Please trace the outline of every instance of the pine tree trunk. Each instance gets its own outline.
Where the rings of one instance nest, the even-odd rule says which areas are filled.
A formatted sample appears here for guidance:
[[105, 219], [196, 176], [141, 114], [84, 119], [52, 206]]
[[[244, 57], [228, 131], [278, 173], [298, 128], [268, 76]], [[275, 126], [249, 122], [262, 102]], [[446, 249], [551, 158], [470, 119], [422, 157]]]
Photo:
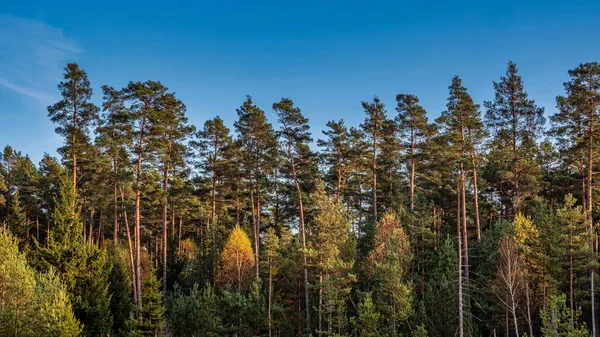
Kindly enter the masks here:
[[[167, 162], [164, 169], [163, 178], [163, 192], [164, 194], [162, 198], [162, 239], [161, 243], [162, 247], [162, 285], [163, 299], [166, 298], [167, 288], [167, 249], [168, 251], [167, 237], [168, 225], [167, 227], [168, 199], [167, 200], [168, 188], [169, 163]], [[170, 152], [168, 156], [170, 158]], [[168, 161], [171, 159], [166, 159]]]
[[143, 317], [141, 313], [142, 305], [142, 292], [141, 281], [142, 277], [141, 260], [141, 240], [140, 219], [141, 197], [141, 191], [143, 151], [144, 141], [145, 139], [146, 117], [144, 116], [141, 123], [141, 132], [138, 145], [138, 154], [136, 170], [135, 199], [135, 225], [134, 229], [135, 251], [135, 274], [137, 291], [137, 302], [139, 311], [138, 315], [138, 319], [141, 323], [143, 321]]
[[323, 299], [322, 294], [323, 290], [322, 286], [323, 278], [323, 274], [321, 270], [319, 273], [319, 308], [318, 327], [318, 335], [321, 336], [322, 334], [322, 313]]
[[481, 231], [480, 220], [479, 205], [478, 190], [478, 186], [477, 169], [475, 161], [475, 157], [474, 153], [471, 153], [471, 157], [473, 169], [473, 178], [474, 196], [475, 218], [476, 227], [477, 235], [477, 241], [481, 241]]
[[469, 263], [468, 240], [467, 222], [466, 213], [466, 199], [465, 176], [465, 172], [463, 163], [461, 163], [461, 189], [462, 201], [461, 205], [462, 209], [462, 220], [463, 238], [464, 246], [463, 244], [464, 256], [465, 282], [468, 283], [470, 279], [469, 270]]
[[[132, 276], [133, 289], [134, 299], [134, 304], [137, 305], [138, 303], [137, 288], [138, 290], [137, 283], [136, 270], [134, 260], [133, 246], [131, 241], [131, 237], [127, 213], [125, 209], [123, 209], [123, 214], [126, 230], [128, 246], [129, 254], [129, 259], [131, 268]], [[124, 195], [122, 186], [120, 190], [122, 204], [124, 204]]]
[[269, 275], [268, 296], [268, 323], [269, 337], [272, 337], [272, 318], [271, 314], [272, 300], [272, 278], [271, 261], [269, 261]]
[[[587, 188], [588, 210], [587, 214], [589, 226], [589, 234], [590, 258], [593, 264], [594, 262], [594, 244], [592, 239], [594, 230], [593, 227], [593, 195], [592, 191], [593, 183], [593, 140], [594, 127], [590, 124], [590, 130], [588, 147], [587, 170]], [[596, 319], [595, 296], [595, 284], [594, 277], [595, 271], [592, 263], [590, 270], [590, 297], [591, 313], [592, 337], [596, 337]], [[593, 119], [594, 111], [592, 111], [592, 121]]]
[[256, 254], [255, 259], [256, 257], [256, 263], [255, 261], [257, 277], [258, 279], [260, 276], [260, 239], [261, 217], [261, 203], [260, 184], [257, 184], [257, 195], [256, 218]]
[[118, 187], [116, 167], [116, 159], [114, 162], [115, 178], [115, 180], [113, 184], [113, 240], [115, 245], [118, 245], [118, 235], [119, 231], [118, 218], [118, 210], [117, 193]]
[[527, 314], [527, 318], [529, 330], [529, 336], [534, 336], [533, 333], [533, 326], [532, 321], [530, 300], [529, 289], [529, 282], [526, 281], [525, 287], [526, 293], [526, 298]]
[[464, 337], [464, 326], [463, 301], [462, 262], [462, 250], [461, 227], [461, 194], [459, 186], [460, 186], [460, 182], [457, 186], [457, 230], [458, 252], [458, 290], [459, 330], [459, 337]]
[[[299, 216], [300, 234], [302, 241], [302, 257], [303, 267], [305, 302], [306, 314], [306, 329], [310, 331], [310, 310], [308, 282], [307, 257], [306, 250], [306, 239], [305, 228], [304, 211], [302, 197], [302, 193], [298, 177], [297, 176], [296, 165], [294, 157], [292, 153], [291, 144], [288, 143], [287, 148], [288, 155], [290, 159], [291, 165], [292, 174], [298, 198], [299, 206]], [[289, 133], [287, 137], [291, 140]], [[284, 125], [287, 133], [287, 126]]]
[[570, 310], [570, 319], [571, 325], [573, 325], [574, 313], [574, 284], [573, 261], [573, 224], [569, 224], [570, 229], [569, 238], [569, 288]]
[[[73, 164], [72, 167], [72, 191], [74, 196], [76, 196], [77, 170], [77, 165], [76, 144], [75, 146], [76, 140], [76, 135], [75, 133], [77, 129], [77, 108], [76, 99], [74, 99], [73, 125], [72, 144], [71, 143], [72, 149]], [[73, 214], [75, 211], [76, 197], [73, 201]]]
[[94, 220], [95, 210], [91, 210], [89, 226], [89, 234], [88, 232], [89, 238], [89, 247], [92, 248], [93, 246], [93, 241], [94, 233], [93, 226]]
[[415, 161], [414, 157], [415, 149], [415, 139], [414, 130], [411, 130], [411, 148], [410, 152], [411, 156], [411, 162], [410, 183], [410, 210], [413, 211], [414, 209], [414, 201], [415, 179]]
[[254, 249], [255, 269], [256, 277], [259, 278], [259, 262], [258, 255], [259, 237], [258, 228], [257, 211], [255, 206], [255, 202], [254, 187], [251, 187], [251, 199], [250, 197], [251, 204], [251, 212], [254, 241]]
[[373, 217], [373, 223], [377, 223], [377, 135], [375, 132], [373, 139], [373, 151], [372, 162], [373, 176], [372, 197]]

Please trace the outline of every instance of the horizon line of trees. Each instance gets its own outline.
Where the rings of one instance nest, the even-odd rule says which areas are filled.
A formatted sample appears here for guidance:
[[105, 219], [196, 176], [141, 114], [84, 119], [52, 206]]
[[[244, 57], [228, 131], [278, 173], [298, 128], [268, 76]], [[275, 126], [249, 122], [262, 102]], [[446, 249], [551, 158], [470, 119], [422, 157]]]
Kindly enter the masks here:
[[0, 335], [103, 336], [471, 336], [475, 335], [536, 336], [598, 336], [596, 293], [599, 241], [597, 174], [600, 170], [600, 63], [583, 63], [568, 72], [564, 95], [556, 97], [558, 112], [546, 121], [543, 110], [528, 95], [515, 63], [509, 61], [505, 75], [493, 84], [495, 95], [481, 105], [474, 102], [458, 75], [451, 80], [445, 112], [431, 122], [415, 94], [398, 94], [392, 115], [378, 97], [361, 103], [366, 117], [359, 126], [347, 126], [343, 119], [329, 121], [314, 147], [308, 120], [290, 98], [283, 98], [271, 107], [277, 119], [274, 125], [248, 95], [239, 108], [232, 132], [217, 115], [198, 128], [188, 123], [186, 105], [159, 81], [130, 82], [120, 89], [103, 85], [101, 107], [91, 103], [93, 92], [86, 73], [76, 64], [68, 64], [58, 89], [63, 99], [48, 107], [48, 115], [65, 141], [58, 160], [46, 154], [37, 166], [27, 156], [7, 145], [0, 157], [0, 246]]

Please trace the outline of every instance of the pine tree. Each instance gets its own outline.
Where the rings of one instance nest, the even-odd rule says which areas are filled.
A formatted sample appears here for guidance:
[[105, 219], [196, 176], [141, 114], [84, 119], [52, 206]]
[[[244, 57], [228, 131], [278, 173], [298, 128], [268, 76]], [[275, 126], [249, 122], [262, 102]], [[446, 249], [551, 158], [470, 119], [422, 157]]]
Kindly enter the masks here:
[[151, 151], [147, 146], [152, 143], [153, 134], [152, 130], [156, 117], [157, 112], [162, 110], [162, 101], [167, 90], [160, 82], [150, 81], [145, 82], [130, 82], [127, 87], [123, 89], [123, 94], [126, 101], [130, 103], [131, 111], [131, 117], [129, 121], [134, 132], [134, 143], [133, 152], [135, 152], [136, 161], [134, 190], [135, 194], [134, 228], [135, 274], [134, 282], [136, 290], [136, 303], [140, 312], [142, 309], [142, 290], [141, 241], [141, 203], [143, 172], [143, 165], [149, 158]]
[[[553, 296], [550, 298], [548, 306], [540, 312], [542, 323], [541, 331], [543, 336], [580, 337], [588, 337], [590, 334], [585, 325], [586, 324], [573, 323], [573, 314], [569, 312], [566, 303], [566, 296], [564, 294], [557, 296]], [[581, 313], [579, 309], [576, 314], [575, 322], [578, 322]]]
[[309, 241], [310, 248], [309, 253], [311, 261], [319, 275], [318, 288], [319, 299], [318, 310], [318, 334], [322, 335], [325, 330], [323, 326], [323, 313], [327, 314], [327, 318], [331, 327], [333, 311], [336, 307], [334, 302], [342, 301], [348, 291], [347, 287], [351, 283], [353, 276], [349, 274], [353, 264], [343, 260], [344, 246], [350, 239], [350, 221], [346, 211], [340, 200], [335, 201], [326, 194], [324, 183], [318, 182], [316, 191], [311, 198], [315, 208], [314, 216], [311, 222], [311, 230], [312, 234]]
[[371, 293], [366, 293], [358, 306], [358, 313], [356, 319], [354, 316], [351, 321], [354, 331], [356, 337], [376, 337], [383, 336], [379, 330], [379, 326], [380, 314], [376, 309], [373, 302]]
[[278, 117], [278, 120], [282, 127], [280, 132], [288, 158], [293, 181], [296, 190], [299, 209], [299, 235], [301, 240], [302, 250], [302, 257], [304, 280], [306, 327], [310, 331], [310, 310], [308, 284], [309, 286], [307, 264], [307, 244], [305, 226], [305, 217], [303, 203], [303, 191], [300, 184], [307, 181], [300, 181], [301, 177], [306, 174], [311, 165], [311, 161], [312, 154], [308, 146], [312, 139], [309, 130], [308, 120], [302, 114], [300, 108], [294, 106], [293, 101], [284, 97], [280, 102], [273, 104], [273, 109]]
[[259, 278], [260, 239], [262, 213], [263, 205], [267, 203], [268, 191], [273, 185], [270, 181], [279, 155], [277, 135], [272, 126], [267, 120], [264, 111], [254, 105], [251, 97], [247, 96], [241, 107], [237, 109], [238, 119], [234, 124], [238, 135], [238, 141], [241, 147], [241, 169], [246, 184], [249, 191], [251, 215], [252, 219], [256, 274]]
[[370, 269], [373, 275], [375, 302], [382, 316], [384, 330], [387, 335], [398, 335], [400, 324], [404, 323], [412, 311], [411, 288], [406, 279], [412, 258], [409, 239], [405, 233], [396, 214], [388, 210], [381, 218], [376, 228], [374, 248], [369, 255]]
[[557, 129], [557, 134], [561, 137], [569, 138], [568, 143], [572, 144], [575, 150], [581, 147], [585, 170], [585, 178], [582, 182], [582, 186], [585, 186], [585, 201], [589, 235], [590, 257], [591, 262], [589, 270], [590, 280], [590, 299], [592, 323], [592, 336], [596, 337], [596, 320], [595, 283], [594, 279], [596, 258], [593, 252], [593, 246], [592, 233], [594, 232], [593, 215], [594, 210], [593, 191], [594, 186], [593, 182], [595, 159], [597, 155], [597, 140], [600, 136], [600, 108], [600, 63], [595, 62], [582, 64], [575, 69], [569, 71], [570, 81], [564, 84], [567, 97], [557, 97], [557, 104], [560, 111], [552, 117]]
[[382, 151], [381, 147], [383, 142], [385, 127], [387, 120], [386, 112], [384, 104], [380, 102], [378, 97], [375, 96], [372, 103], [362, 101], [362, 106], [367, 116], [361, 127], [362, 130], [369, 141], [369, 147], [368, 152], [371, 159], [370, 168], [371, 166], [372, 183], [371, 187], [372, 197], [372, 213], [373, 217], [372, 222], [374, 223], [378, 221], [377, 213], [378, 209], [377, 200], [377, 190], [378, 156]]
[[103, 93], [103, 100], [102, 109], [106, 112], [102, 118], [97, 129], [96, 146], [100, 147], [103, 155], [107, 156], [112, 166], [112, 176], [111, 178], [113, 190], [113, 240], [116, 244], [119, 238], [118, 205], [118, 197], [120, 186], [124, 184], [126, 179], [129, 157], [128, 148], [131, 147], [133, 140], [133, 131], [130, 122], [131, 115], [129, 110], [126, 106], [123, 92], [106, 85], [102, 87]]
[[327, 169], [325, 177], [326, 180], [335, 192], [336, 196], [336, 201], [342, 197], [342, 192], [345, 197], [347, 193], [346, 188], [350, 174], [357, 164], [353, 150], [351, 136], [345, 124], [343, 118], [337, 122], [333, 121], [329, 121], [326, 125], [329, 129], [322, 132], [328, 138], [324, 140], [320, 139], [317, 142], [318, 146], [322, 148], [322, 160]]
[[484, 103], [487, 110], [486, 115], [486, 126], [492, 131], [494, 138], [492, 142], [491, 156], [498, 168], [497, 172], [503, 179], [497, 183], [503, 185], [495, 188], [503, 193], [509, 195], [513, 209], [510, 214], [515, 214], [519, 211], [524, 200], [536, 194], [539, 188], [539, 173], [535, 159], [535, 155], [538, 150], [537, 143], [545, 122], [544, 109], [535, 105], [535, 101], [529, 98], [524, 89], [522, 78], [518, 73], [517, 65], [510, 61], [505, 76], [501, 77], [500, 82], [494, 82], [495, 97], [493, 101], [488, 101]]
[[69, 63], [65, 69], [64, 80], [58, 85], [58, 89], [61, 93], [63, 99], [53, 105], [48, 106], [48, 115], [52, 122], [60, 124], [55, 131], [66, 139], [66, 144], [63, 150], [66, 160], [72, 163], [72, 185], [73, 193], [76, 194], [77, 180], [77, 159], [82, 149], [88, 142], [88, 127], [94, 124], [98, 116], [99, 108], [90, 102], [91, 97], [93, 92], [86, 74], [76, 63]]
[[409, 207], [411, 211], [414, 210], [415, 198], [415, 184], [417, 173], [417, 163], [422, 156], [423, 146], [425, 141], [433, 132], [433, 126], [429, 125], [425, 109], [419, 104], [419, 100], [416, 96], [408, 94], [398, 94], [396, 97], [397, 105], [396, 110], [398, 114], [396, 120], [402, 145], [405, 152], [405, 157], [408, 161], [409, 183]]
[[160, 105], [160, 109], [154, 117], [152, 133], [154, 137], [151, 147], [156, 151], [156, 164], [157, 168], [162, 174], [162, 188], [161, 195], [162, 217], [161, 243], [162, 261], [162, 289], [163, 295], [166, 295], [167, 289], [167, 265], [168, 239], [167, 241], [168, 222], [169, 180], [176, 168], [185, 166], [185, 160], [188, 153], [187, 145], [183, 142], [196, 130], [193, 126], [188, 125], [187, 118], [185, 115], [186, 109], [185, 105], [171, 93], [169, 93], [163, 96]]
[[217, 299], [209, 283], [201, 289], [196, 282], [188, 294], [185, 293], [183, 289], [178, 286], [167, 296], [166, 307], [166, 311], [169, 330], [176, 336], [189, 336], [198, 337], [202, 336], [211, 337], [218, 337], [217, 331], [220, 325], [220, 318], [217, 312]]
[[[467, 223], [466, 177], [469, 164], [473, 165], [473, 161], [478, 141], [482, 138], [482, 123], [480, 119], [479, 106], [475, 104], [457, 75], [453, 79], [450, 87], [447, 108], [436, 121], [441, 128], [443, 142], [448, 147], [449, 153], [455, 166], [458, 178], [456, 182], [456, 192], [458, 197], [457, 224], [460, 245], [462, 250], [465, 281], [469, 281], [469, 239]], [[473, 177], [476, 182], [476, 167], [474, 164], [473, 169]], [[480, 230], [478, 226], [476, 235], [480, 240]], [[478, 222], [478, 212], [476, 212], [476, 225]], [[478, 194], [478, 190], [473, 192], [474, 196]], [[474, 209], [478, 210], [477, 201]]]

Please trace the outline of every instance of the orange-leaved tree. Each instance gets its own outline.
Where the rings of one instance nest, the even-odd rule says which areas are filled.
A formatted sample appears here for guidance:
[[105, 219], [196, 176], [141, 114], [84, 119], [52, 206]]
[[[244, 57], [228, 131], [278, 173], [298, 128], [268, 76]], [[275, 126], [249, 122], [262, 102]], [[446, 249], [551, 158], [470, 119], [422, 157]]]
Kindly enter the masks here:
[[218, 279], [221, 285], [230, 284], [239, 291], [248, 287], [251, 281], [255, 264], [254, 254], [251, 243], [246, 233], [237, 225], [231, 233], [228, 239], [221, 255], [221, 266]]

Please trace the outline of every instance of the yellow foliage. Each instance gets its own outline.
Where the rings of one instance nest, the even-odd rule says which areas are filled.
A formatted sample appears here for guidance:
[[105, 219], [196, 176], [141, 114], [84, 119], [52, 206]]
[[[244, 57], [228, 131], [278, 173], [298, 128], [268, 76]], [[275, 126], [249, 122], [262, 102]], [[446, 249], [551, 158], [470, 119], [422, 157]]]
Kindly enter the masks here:
[[539, 233], [536, 227], [533, 223], [529, 217], [525, 217], [523, 214], [519, 213], [517, 213], [513, 222], [513, 238], [516, 245], [520, 250], [526, 250], [526, 247], [532, 243], [537, 241]]
[[374, 246], [369, 255], [368, 271], [373, 274], [375, 270], [375, 266], [378, 262], [382, 262], [391, 253], [395, 254], [401, 261], [403, 266], [409, 265], [411, 259], [410, 244], [408, 237], [402, 227], [399, 219], [395, 212], [388, 210], [383, 215], [377, 224], [374, 240]]
[[255, 263], [254, 255], [251, 243], [246, 233], [237, 225], [230, 235], [228, 239], [221, 255], [221, 268], [219, 274], [218, 280], [221, 285], [230, 284], [239, 291], [248, 287], [253, 276]]
[[181, 246], [179, 254], [183, 256], [185, 256], [190, 259], [193, 259], [196, 255], [197, 249], [197, 245], [190, 239], [188, 238], [181, 241]]

